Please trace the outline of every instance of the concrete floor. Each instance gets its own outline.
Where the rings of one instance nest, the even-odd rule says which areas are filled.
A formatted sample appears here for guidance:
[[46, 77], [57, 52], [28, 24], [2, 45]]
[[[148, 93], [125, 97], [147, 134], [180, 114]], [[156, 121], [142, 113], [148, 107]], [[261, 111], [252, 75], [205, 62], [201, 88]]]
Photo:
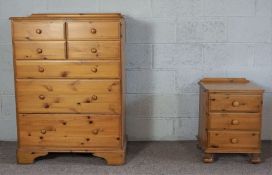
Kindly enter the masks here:
[[241, 154], [220, 154], [216, 162], [212, 164], [204, 164], [201, 160], [202, 155], [200, 150], [197, 150], [195, 141], [188, 142], [128, 142], [127, 163], [122, 166], [107, 166], [102, 158], [93, 157], [89, 154], [75, 154], [53, 153], [43, 158], [39, 158], [34, 164], [28, 165], [17, 165], [15, 152], [16, 148], [16, 142], [0, 142], [0, 175], [86, 175], [123, 175], [127, 174], [132, 175], [175, 175], [173, 174], [182, 175], [272, 175], [272, 142], [264, 142], [263, 145], [262, 163], [257, 165], [248, 163], [248, 156]]

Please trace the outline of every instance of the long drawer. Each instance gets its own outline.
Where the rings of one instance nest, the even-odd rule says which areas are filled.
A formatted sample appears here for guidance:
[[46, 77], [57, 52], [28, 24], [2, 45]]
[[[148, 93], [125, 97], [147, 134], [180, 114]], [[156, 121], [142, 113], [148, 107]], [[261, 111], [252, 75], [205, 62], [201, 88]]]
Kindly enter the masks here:
[[68, 39], [69, 40], [87, 40], [106, 39], [120, 39], [120, 22], [109, 21], [105, 22], [106, 21], [101, 22], [97, 21], [69, 21], [71, 22], [67, 22], [67, 26], [68, 32], [67, 31]]
[[232, 94], [211, 94], [209, 99], [210, 101], [210, 111], [221, 112], [259, 112], [261, 111], [262, 97], [261, 95], [250, 95]]
[[49, 60], [45, 61], [32, 61], [16, 60], [16, 77], [19, 78], [120, 78], [120, 61], [53, 61]]
[[45, 79], [17, 79], [16, 82], [16, 90], [18, 94], [22, 94], [29, 95], [38, 94], [39, 96], [56, 95], [62, 94], [71, 95], [77, 95], [97, 93], [98, 94], [118, 94], [121, 92], [120, 89], [120, 80], [98, 80], [76, 79], [61, 79], [63, 80], [57, 79], [49, 79], [51, 80]]
[[208, 134], [208, 147], [215, 148], [258, 148], [260, 144], [260, 133], [256, 131], [209, 131]]
[[97, 93], [77, 95], [61, 95], [63, 94], [55, 95], [48, 95], [46, 96], [38, 94], [32, 93], [34, 94], [21, 94], [17, 93], [17, 107], [19, 113], [85, 113], [108, 114], [120, 114], [121, 111], [120, 94], [97, 94]]
[[14, 43], [14, 47], [15, 59], [43, 59], [41, 60], [50, 59], [65, 59], [66, 55], [65, 49], [66, 51], [65, 41], [15, 41]]
[[116, 115], [95, 115], [73, 114], [20, 114], [18, 118], [20, 146], [22, 147], [26, 146], [41, 147], [68, 147], [72, 148], [85, 147], [116, 147], [120, 145], [120, 116]]
[[68, 44], [68, 59], [120, 59], [120, 42], [118, 41], [69, 41]]
[[261, 124], [261, 117], [260, 113], [210, 113], [208, 122], [209, 122], [208, 128], [214, 130], [260, 130]]
[[64, 21], [58, 21], [45, 20], [41, 21], [19, 21], [13, 22], [13, 36], [14, 40], [63, 40], [65, 39], [65, 35], [64, 26], [65, 25]]

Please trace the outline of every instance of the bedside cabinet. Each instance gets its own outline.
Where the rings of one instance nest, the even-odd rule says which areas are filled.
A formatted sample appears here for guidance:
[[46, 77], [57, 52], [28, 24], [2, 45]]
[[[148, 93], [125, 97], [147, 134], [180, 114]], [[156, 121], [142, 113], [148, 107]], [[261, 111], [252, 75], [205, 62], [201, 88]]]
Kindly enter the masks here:
[[199, 105], [200, 113], [198, 137], [199, 146], [204, 152], [204, 156], [203, 160], [205, 163], [214, 162], [214, 153], [246, 153], [250, 155], [250, 159], [252, 163], [260, 163], [261, 133], [261, 124], [263, 96], [263, 89], [243, 78], [204, 78], [199, 82], [200, 88], [200, 100]]
[[126, 141], [124, 123], [125, 107], [124, 56], [124, 20], [121, 14], [34, 14], [28, 17], [10, 17], [12, 24], [13, 49], [15, 76], [18, 138], [17, 161], [24, 164], [32, 163], [37, 157], [46, 155], [50, 152], [74, 152], [89, 153], [104, 158], [111, 165], [119, 165], [125, 162]]

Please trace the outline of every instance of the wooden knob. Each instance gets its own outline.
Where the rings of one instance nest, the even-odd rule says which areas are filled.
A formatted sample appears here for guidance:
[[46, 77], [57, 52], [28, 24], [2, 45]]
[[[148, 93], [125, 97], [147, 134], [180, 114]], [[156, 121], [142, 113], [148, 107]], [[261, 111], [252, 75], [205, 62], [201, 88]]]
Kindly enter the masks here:
[[40, 95], [39, 98], [39, 99], [44, 100], [45, 98], [45, 96], [44, 95]]
[[96, 67], [95, 67], [90, 70], [95, 73], [98, 71]]
[[95, 28], [92, 28], [91, 31], [92, 34], [95, 34], [97, 32]]
[[99, 133], [99, 129], [95, 129], [91, 132], [95, 135], [97, 135]]
[[239, 120], [232, 120], [231, 123], [233, 125], [239, 125]]
[[92, 48], [91, 51], [93, 53], [97, 53], [97, 49], [96, 48]]
[[241, 104], [237, 101], [233, 101], [232, 106], [237, 107]]
[[236, 138], [232, 138], [231, 141], [231, 143], [235, 144], [239, 142], [240, 141]]
[[36, 33], [39, 34], [43, 33], [42, 32], [42, 30], [40, 29], [36, 29]]
[[92, 100], [97, 100], [99, 98], [95, 95], [93, 95], [92, 98]]
[[44, 129], [42, 129], [41, 132], [42, 134], [46, 134], [46, 130]]
[[39, 54], [40, 54], [44, 51], [40, 48], [39, 48], [35, 51]]
[[42, 67], [39, 67], [38, 71], [40, 72], [44, 72], [46, 70]]

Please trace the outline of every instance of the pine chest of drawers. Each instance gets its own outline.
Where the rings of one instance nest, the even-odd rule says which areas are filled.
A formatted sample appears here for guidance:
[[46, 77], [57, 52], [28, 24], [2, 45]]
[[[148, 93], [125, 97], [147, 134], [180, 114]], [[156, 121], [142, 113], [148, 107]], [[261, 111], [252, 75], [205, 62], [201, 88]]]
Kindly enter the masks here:
[[250, 155], [250, 159], [252, 163], [260, 163], [261, 129], [261, 122], [263, 97], [263, 89], [243, 78], [204, 78], [199, 82], [200, 86], [200, 110], [199, 129], [198, 138], [200, 147], [204, 152], [204, 156], [203, 161], [207, 163], [214, 161], [214, 153], [246, 153]]
[[14, 58], [16, 93], [17, 119], [18, 142], [17, 157], [18, 163], [32, 163], [36, 157], [47, 155], [50, 152], [81, 152], [92, 153], [96, 156], [106, 159], [107, 163], [113, 165], [123, 164], [125, 160], [126, 143], [124, 125], [125, 110], [124, 105], [124, 83], [124, 20], [120, 14], [34, 14], [28, 17], [12, 17], [13, 54]]

